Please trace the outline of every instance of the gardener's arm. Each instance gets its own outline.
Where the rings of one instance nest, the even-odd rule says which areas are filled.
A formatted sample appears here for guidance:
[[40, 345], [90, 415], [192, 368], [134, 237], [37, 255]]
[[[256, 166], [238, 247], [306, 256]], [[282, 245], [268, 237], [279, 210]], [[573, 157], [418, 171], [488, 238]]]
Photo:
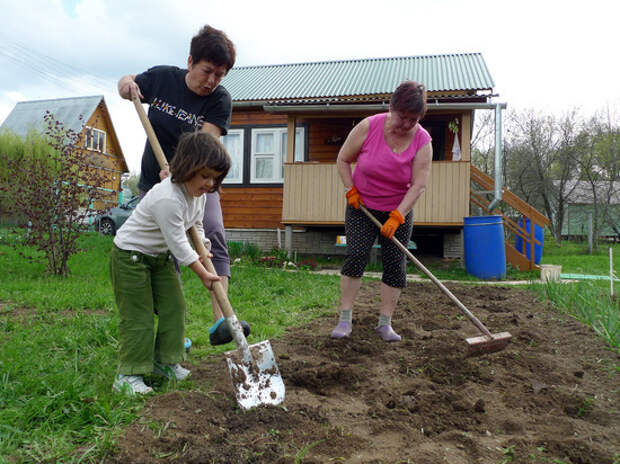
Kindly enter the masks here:
[[368, 117], [356, 125], [350, 132], [347, 137], [338, 154], [337, 161], [337, 168], [345, 189], [349, 189], [354, 186], [353, 183], [351, 163], [355, 162], [360, 152], [369, 130], [369, 124]]
[[197, 260], [188, 266], [200, 279], [205, 287], [209, 290], [213, 290], [213, 282], [222, 280], [221, 278], [215, 274], [209, 273], [200, 260]]
[[135, 81], [135, 75], [126, 75], [121, 78], [118, 83], [118, 93], [123, 99], [132, 100], [137, 96], [141, 102], [144, 98], [137, 83]]

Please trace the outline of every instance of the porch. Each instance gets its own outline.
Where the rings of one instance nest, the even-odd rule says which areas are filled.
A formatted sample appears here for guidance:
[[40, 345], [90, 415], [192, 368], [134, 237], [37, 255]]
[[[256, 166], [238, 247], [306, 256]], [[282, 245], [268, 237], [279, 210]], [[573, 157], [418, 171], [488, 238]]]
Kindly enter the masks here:
[[[285, 163], [284, 170], [282, 221], [286, 226], [307, 225], [343, 226], [344, 222], [346, 203], [344, 196], [344, 189], [337, 170], [335, 162], [307, 162], [305, 163]], [[419, 199], [414, 210], [414, 220], [416, 225], [443, 227], [463, 226], [463, 217], [469, 215], [470, 187], [470, 161], [435, 161], [432, 166], [431, 173], [426, 192]]]

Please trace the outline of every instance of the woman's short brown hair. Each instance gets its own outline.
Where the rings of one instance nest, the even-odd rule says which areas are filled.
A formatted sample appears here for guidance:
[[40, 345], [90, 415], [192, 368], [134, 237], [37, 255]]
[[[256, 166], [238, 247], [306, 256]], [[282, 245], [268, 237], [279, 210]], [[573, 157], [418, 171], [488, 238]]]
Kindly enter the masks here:
[[411, 80], [408, 80], [401, 83], [393, 93], [390, 102], [392, 108], [397, 111], [412, 113], [419, 116], [420, 120], [425, 115], [426, 109], [426, 89], [425, 85]]
[[216, 138], [210, 134], [205, 132], [193, 131], [195, 132], [187, 132], [181, 135], [173, 158], [170, 164], [171, 181], [175, 183], [182, 183], [189, 180], [200, 171], [206, 168], [222, 173], [215, 181], [215, 184], [209, 192], [216, 192], [229, 171], [231, 164], [231, 160], [222, 143]]
[[235, 46], [223, 31], [214, 28], [208, 25], [204, 25], [200, 30], [191, 40], [190, 49], [190, 54], [194, 63], [196, 64], [203, 60], [207, 61], [217, 66], [225, 65], [227, 72], [233, 67], [236, 59], [236, 53]]

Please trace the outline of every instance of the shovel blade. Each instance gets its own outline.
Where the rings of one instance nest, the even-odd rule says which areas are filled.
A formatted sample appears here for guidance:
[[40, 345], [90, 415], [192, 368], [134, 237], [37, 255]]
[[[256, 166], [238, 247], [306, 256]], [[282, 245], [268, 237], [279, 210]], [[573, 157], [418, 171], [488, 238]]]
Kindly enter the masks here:
[[284, 400], [285, 394], [284, 383], [276, 363], [274, 353], [268, 340], [249, 346], [251, 360], [246, 360], [240, 350], [232, 351], [225, 353], [230, 374], [237, 401], [242, 409], [249, 409], [261, 405], [278, 405]]

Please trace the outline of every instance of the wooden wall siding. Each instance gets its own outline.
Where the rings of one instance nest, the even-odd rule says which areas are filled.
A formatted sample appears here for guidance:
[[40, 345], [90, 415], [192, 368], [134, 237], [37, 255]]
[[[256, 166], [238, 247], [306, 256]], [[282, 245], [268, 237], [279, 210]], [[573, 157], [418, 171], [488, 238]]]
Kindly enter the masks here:
[[[109, 117], [102, 104], [100, 104], [86, 123], [86, 127], [92, 127], [104, 131], [106, 134], [105, 152], [88, 151], [92, 158], [93, 165], [104, 168], [100, 174], [104, 176], [106, 180], [102, 187], [114, 191], [107, 195], [104, 202], [96, 202], [95, 208], [99, 209], [117, 206], [118, 202], [118, 193], [121, 189], [121, 176], [124, 171], [122, 153], [119, 142], [114, 131]], [[85, 129], [82, 133], [81, 143], [84, 144], [86, 139], [85, 134]]]
[[221, 202], [225, 228], [231, 228], [274, 229], [283, 226], [281, 222], [282, 214], [283, 192], [282, 187], [256, 188], [239, 188], [223, 187], [221, 197]]
[[310, 120], [309, 131], [309, 160], [321, 162], [334, 162], [342, 145], [348, 134], [353, 127], [361, 118], [359, 119], [314, 119]]
[[284, 201], [282, 211], [282, 223], [312, 224], [342, 224], [344, 220], [345, 205], [344, 194], [344, 188], [337, 171], [335, 163], [323, 163], [311, 164], [296, 163], [285, 165]]
[[111, 122], [106, 112], [105, 113], [101, 104], [100, 104], [86, 124], [89, 127], [93, 127], [106, 132], [106, 154], [108, 154], [119, 158], [119, 162], [122, 164], [120, 144], [112, 127]]
[[469, 176], [469, 162], [457, 161], [439, 161], [433, 163], [430, 177], [426, 191], [420, 198], [416, 204], [414, 220], [416, 224], [420, 223], [442, 225], [463, 225], [463, 217], [469, 216], [469, 187], [470, 183]]
[[261, 108], [258, 110], [233, 110], [231, 120], [231, 129], [235, 126], [252, 125], [271, 125], [275, 124], [280, 125], [287, 125], [287, 115], [282, 113], [265, 113]]
[[[285, 164], [285, 177], [282, 219], [283, 224], [343, 224], [346, 204], [344, 197], [344, 190], [335, 163], [306, 164], [304, 163]], [[432, 168], [427, 190], [419, 199], [415, 208], [415, 224], [434, 225], [462, 225], [464, 216], [469, 216], [469, 162], [434, 162]]]

